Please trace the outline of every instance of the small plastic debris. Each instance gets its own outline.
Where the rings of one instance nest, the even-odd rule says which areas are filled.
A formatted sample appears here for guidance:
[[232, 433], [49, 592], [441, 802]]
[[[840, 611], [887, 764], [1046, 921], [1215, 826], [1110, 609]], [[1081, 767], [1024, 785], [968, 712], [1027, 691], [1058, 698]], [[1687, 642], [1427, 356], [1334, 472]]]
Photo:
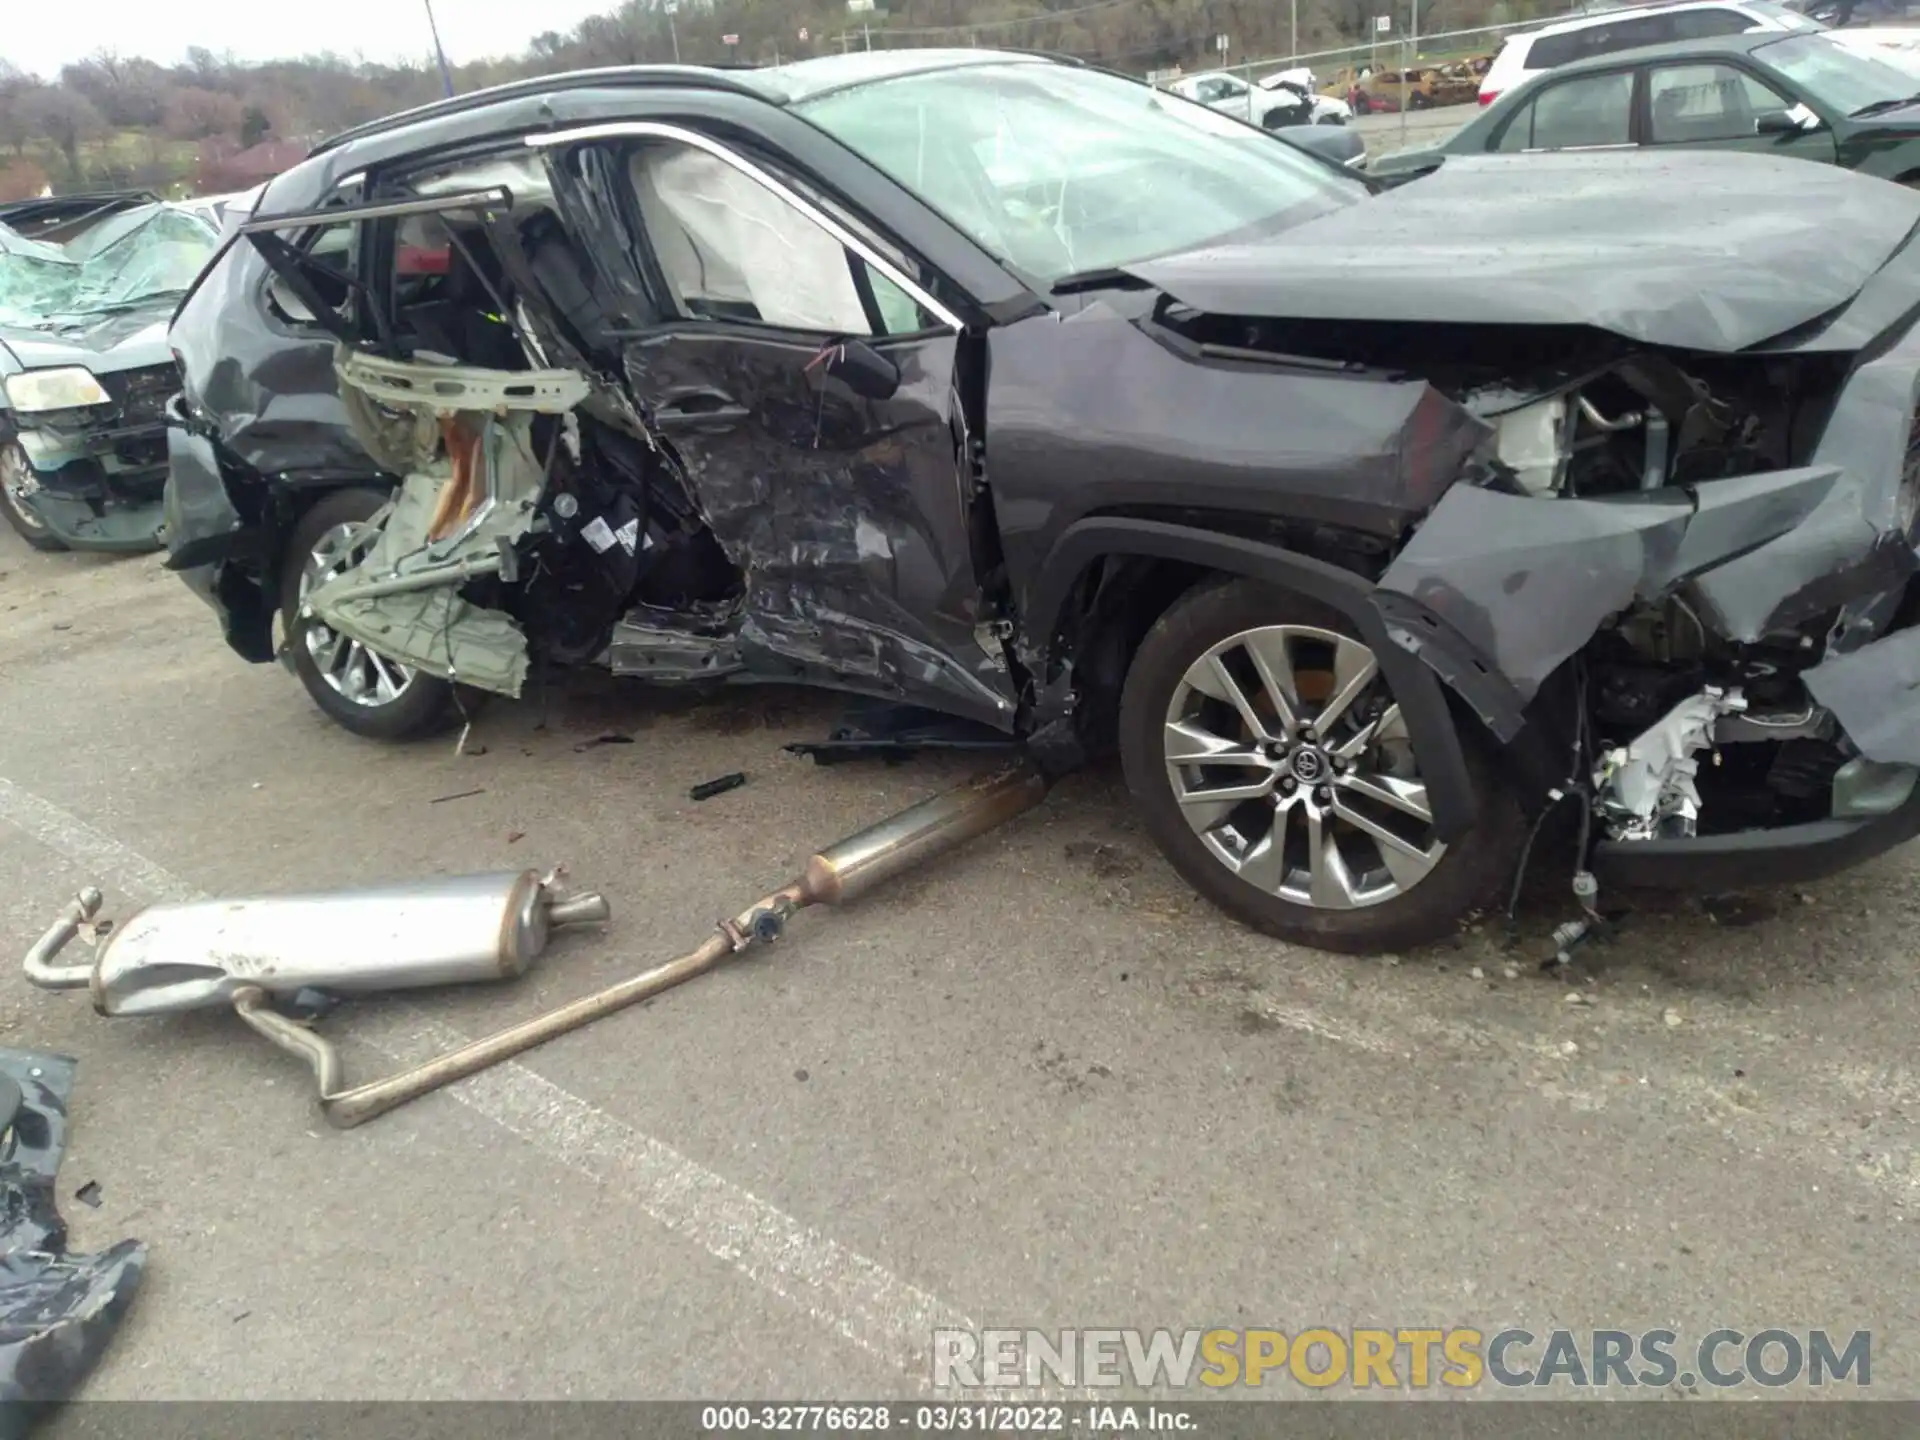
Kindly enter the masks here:
[[605, 732], [588, 740], [575, 745], [574, 750], [578, 753], [600, 746], [609, 745], [629, 745], [635, 743], [632, 735], [616, 732]]
[[241, 1311], [231, 1317], [231, 1323], [237, 1323], [249, 1317], [251, 1313], [250, 1309]]
[[1482, 967], [1476, 966], [1470, 969], [1469, 974], [1470, 978], [1477, 981], [1485, 979], [1485, 973]]
[[1568, 991], [1564, 997], [1564, 1003], [1573, 1006], [1590, 1006], [1593, 1002], [1590, 996], [1578, 991]]
[[1519, 971], [1517, 967], [1512, 965], [1508, 965], [1503, 968], [1502, 974], [1504, 978], [1511, 981], [1519, 979]]
[[1678, 1028], [1684, 1024], [1684, 1020], [1677, 1008], [1669, 1007], [1663, 1011], [1663, 1023], [1670, 1028]]
[[255, 790], [259, 790], [263, 788], [263, 782], [256, 781], [251, 783], [251, 788]]
[[481, 787], [435, 797], [427, 803], [438, 804], [479, 795], [486, 793], [485, 788]]
[[1711, 923], [1728, 927], [1745, 927], [1773, 918], [1776, 912], [1774, 906], [1763, 898], [1738, 895], [1704, 896], [1699, 903]]
[[516, 843], [525, 837], [525, 832], [515, 831], [510, 831], [506, 837], [506, 843], [510, 845]]
[[93, 1208], [99, 1208], [102, 1203], [102, 1188], [97, 1181], [90, 1180], [81, 1186], [75, 1193], [75, 1199]]
[[69, 631], [72, 627], [70, 622], [53, 622], [52, 629], [56, 631]]
[[733, 772], [693, 785], [689, 791], [689, 798], [697, 802], [706, 800], [740, 787], [746, 783], [748, 778], [745, 772]]

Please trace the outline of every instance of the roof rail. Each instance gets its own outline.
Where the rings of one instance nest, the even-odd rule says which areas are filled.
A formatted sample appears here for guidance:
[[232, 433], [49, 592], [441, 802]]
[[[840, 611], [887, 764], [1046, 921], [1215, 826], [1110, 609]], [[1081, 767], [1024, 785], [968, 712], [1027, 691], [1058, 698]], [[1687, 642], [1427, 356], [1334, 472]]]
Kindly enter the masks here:
[[657, 64], [651, 65], [605, 67], [532, 76], [436, 101], [364, 123], [322, 140], [310, 153], [316, 156], [354, 141], [389, 132], [417, 122], [462, 114], [504, 100], [592, 87], [643, 87], [673, 84], [752, 95], [765, 100], [771, 97], [718, 68], [688, 65]]

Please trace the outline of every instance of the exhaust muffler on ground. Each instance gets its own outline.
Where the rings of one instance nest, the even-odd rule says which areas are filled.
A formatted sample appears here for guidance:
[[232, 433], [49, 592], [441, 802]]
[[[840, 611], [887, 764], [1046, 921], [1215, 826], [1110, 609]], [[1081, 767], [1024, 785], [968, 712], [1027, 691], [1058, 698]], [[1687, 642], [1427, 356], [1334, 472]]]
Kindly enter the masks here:
[[104, 935], [88, 962], [59, 964], [59, 954], [82, 930], [93, 930], [102, 899], [98, 889], [85, 889], [27, 954], [25, 978], [43, 989], [87, 989], [97, 1013], [107, 1016], [143, 1016], [225, 1006], [245, 990], [289, 998], [304, 990], [347, 995], [510, 979], [522, 975], [544, 950], [553, 928], [605, 921], [610, 908], [598, 893], [566, 895], [557, 888], [557, 878], [528, 870], [456, 877], [336, 892], [157, 904], [140, 910]]
[[311, 1066], [329, 1123], [347, 1129], [696, 977], [746, 949], [778, 939], [793, 914], [812, 905], [838, 905], [1031, 809], [1046, 796], [1049, 781], [1039, 768], [1023, 760], [936, 795], [815, 853], [797, 877], [717, 925], [715, 934], [686, 954], [394, 1076], [347, 1090], [338, 1053], [329, 1039], [275, 1009], [272, 1000], [306, 990], [348, 994], [503, 978], [521, 973], [544, 946], [550, 928], [607, 919], [607, 904], [596, 894], [560, 897], [533, 874], [471, 877], [331, 895], [151, 906], [107, 938], [90, 965], [58, 966], [53, 957], [99, 910], [99, 892], [86, 890], [28, 954], [27, 977], [44, 988], [89, 988], [102, 1015], [150, 1014], [231, 1004], [245, 1024]]

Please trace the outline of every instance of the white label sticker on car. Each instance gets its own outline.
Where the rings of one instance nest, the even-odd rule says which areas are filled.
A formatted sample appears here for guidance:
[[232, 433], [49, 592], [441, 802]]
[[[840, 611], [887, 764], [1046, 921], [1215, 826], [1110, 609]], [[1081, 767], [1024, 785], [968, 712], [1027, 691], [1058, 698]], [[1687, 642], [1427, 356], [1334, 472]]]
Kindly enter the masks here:
[[615, 534], [602, 517], [596, 517], [582, 529], [582, 536], [597, 553], [604, 553], [617, 543]]
[[618, 541], [629, 555], [635, 553], [638, 542], [638, 524], [637, 519], [631, 519], [613, 532]]

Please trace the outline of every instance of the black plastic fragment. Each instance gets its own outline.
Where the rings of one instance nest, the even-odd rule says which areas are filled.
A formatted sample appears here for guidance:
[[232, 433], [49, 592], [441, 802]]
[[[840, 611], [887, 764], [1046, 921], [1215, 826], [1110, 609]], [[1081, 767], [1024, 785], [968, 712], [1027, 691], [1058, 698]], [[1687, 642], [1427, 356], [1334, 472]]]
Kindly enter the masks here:
[[693, 785], [689, 791], [689, 798], [694, 801], [703, 801], [743, 786], [747, 781], [747, 775], [743, 772], [733, 772]]
[[629, 745], [635, 743], [633, 735], [616, 732], [605, 732], [572, 747], [577, 753], [601, 746], [612, 745]]
[[878, 702], [853, 708], [825, 741], [793, 742], [782, 747], [790, 753], [809, 756], [819, 765], [876, 757], [897, 763], [924, 750], [973, 751], [1004, 751], [1020, 748], [1021, 741], [981, 723], [909, 705]]

